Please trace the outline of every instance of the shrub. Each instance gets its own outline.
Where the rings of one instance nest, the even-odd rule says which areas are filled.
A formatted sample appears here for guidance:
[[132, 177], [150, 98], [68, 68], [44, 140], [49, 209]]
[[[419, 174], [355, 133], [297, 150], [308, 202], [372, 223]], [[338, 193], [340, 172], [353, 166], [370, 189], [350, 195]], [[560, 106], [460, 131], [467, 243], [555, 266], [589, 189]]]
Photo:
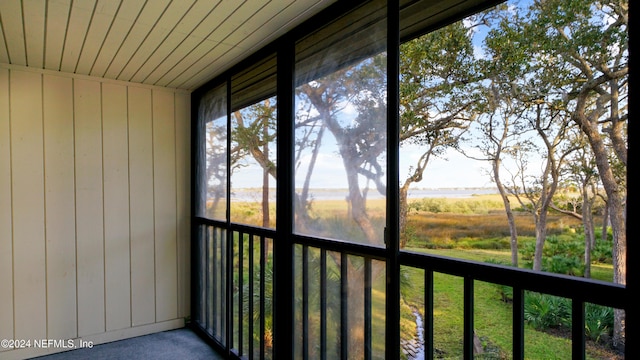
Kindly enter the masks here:
[[591, 256], [592, 261], [594, 262], [610, 264], [612, 263], [612, 243], [609, 241], [603, 241], [599, 240], [601, 241], [596, 241], [595, 247], [592, 249]]
[[510, 247], [509, 238], [483, 238], [479, 239], [473, 238], [466, 238], [461, 240], [460, 245], [464, 244], [466, 247], [474, 249], [493, 250], [498, 250], [509, 249]]
[[595, 304], [587, 303], [585, 306], [585, 333], [587, 337], [597, 343], [610, 336], [613, 326], [614, 316], [612, 308]]
[[577, 276], [584, 276], [584, 265], [580, 258], [573, 256], [554, 255], [550, 258], [543, 258], [542, 270], [546, 271], [561, 274]]
[[525, 297], [524, 306], [524, 320], [536, 329], [541, 330], [549, 328], [571, 327], [571, 304], [569, 299], [559, 297], [550, 295], [531, 292], [527, 292]]
[[557, 255], [563, 255], [569, 257], [579, 257], [583, 256], [584, 252], [584, 246], [583, 242], [574, 239], [570, 237], [562, 236], [551, 236], [546, 239], [545, 244], [543, 251], [543, 257], [551, 257]]
[[[550, 328], [570, 328], [572, 324], [572, 319], [571, 300], [551, 295], [532, 292], [525, 293], [524, 316], [525, 321], [538, 330], [544, 330]], [[613, 308], [587, 303], [585, 306], [585, 335], [590, 339], [597, 343], [609, 338], [613, 328]]]
[[[545, 243], [543, 254], [542, 266], [543, 270], [555, 273], [578, 276], [583, 276], [585, 267], [583, 262], [584, 252], [584, 245], [583, 241], [561, 236], [550, 236]], [[535, 247], [535, 242], [526, 242], [520, 246], [520, 252], [527, 265], [530, 267], [534, 257]], [[607, 259], [607, 252], [611, 253], [611, 248], [605, 245], [596, 250], [592, 251], [592, 257]]]
[[[545, 247], [543, 251], [543, 270], [556, 273], [579, 276], [584, 275], [584, 240], [571, 239], [561, 236], [550, 236], [545, 243]], [[612, 261], [612, 246], [611, 242], [603, 241], [597, 241], [595, 246], [592, 250], [591, 257], [593, 262], [606, 263], [610, 264]], [[531, 266], [529, 262], [533, 260], [535, 248], [535, 242], [521, 242], [520, 251], [523, 260], [525, 260], [530, 268]]]

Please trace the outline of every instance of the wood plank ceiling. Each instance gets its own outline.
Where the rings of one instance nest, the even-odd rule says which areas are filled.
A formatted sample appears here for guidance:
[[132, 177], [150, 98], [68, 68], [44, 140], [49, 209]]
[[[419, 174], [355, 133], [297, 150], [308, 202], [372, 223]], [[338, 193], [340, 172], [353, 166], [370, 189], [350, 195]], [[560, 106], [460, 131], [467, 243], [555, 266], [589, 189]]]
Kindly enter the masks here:
[[336, 0], [0, 0], [0, 63], [10, 64], [188, 90], [193, 90], [324, 8]]

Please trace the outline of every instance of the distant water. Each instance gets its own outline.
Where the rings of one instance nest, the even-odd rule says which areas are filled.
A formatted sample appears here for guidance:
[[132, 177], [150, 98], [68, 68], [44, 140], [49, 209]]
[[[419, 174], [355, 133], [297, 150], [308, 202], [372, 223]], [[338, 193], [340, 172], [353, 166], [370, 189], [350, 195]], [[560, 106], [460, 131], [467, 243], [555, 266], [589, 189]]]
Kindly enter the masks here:
[[[408, 196], [410, 199], [431, 198], [466, 198], [478, 195], [497, 194], [497, 190], [493, 188], [444, 188], [442, 189], [413, 189], [409, 191]], [[348, 189], [312, 189], [309, 191], [311, 199], [318, 201], [325, 200], [338, 200], [345, 199], [348, 194]], [[232, 199], [236, 201], [261, 201], [262, 197], [262, 189], [237, 189], [232, 192]], [[384, 197], [376, 191], [370, 190], [367, 195], [367, 199], [380, 199]], [[276, 189], [270, 189], [270, 201], [275, 201]]]
[[445, 189], [422, 189], [410, 190], [408, 194], [409, 198], [464, 198], [471, 197], [475, 195], [481, 195], [498, 194], [497, 189], [493, 188], [449, 188]]

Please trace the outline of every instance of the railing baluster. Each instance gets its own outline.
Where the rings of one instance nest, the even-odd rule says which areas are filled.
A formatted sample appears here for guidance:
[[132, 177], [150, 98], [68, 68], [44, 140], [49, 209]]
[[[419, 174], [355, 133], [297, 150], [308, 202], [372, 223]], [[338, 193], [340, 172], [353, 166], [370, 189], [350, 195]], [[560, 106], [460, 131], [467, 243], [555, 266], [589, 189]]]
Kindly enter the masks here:
[[464, 359], [473, 359], [474, 349], [473, 351], [474, 345], [474, 280], [470, 277], [465, 277], [464, 280], [464, 334], [463, 338], [464, 344]]
[[233, 346], [233, 242], [234, 234], [232, 230], [228, 229], [225, 233], [225, 240], [223, 243], [225, 246], [225, 260], [224, 264], [225, 268], [224, 275], [225, 273], [225, 285], [226, 287], [225, 292], [226, 296], [225, 305], [225, 322], [226, 326], [225, 335], [225, 345], [228, 353]]
[[198, 260], [199, 262], [198, 267], [201, 275], [198, 281], [198, 294], [200, 306], [197, 319], [200, 325], [204, 328], [206, 328], [206, 279], [207, 273], [206, 268], [207, 264], [206, 257], [206, 233], [207, 225], [200, 225], [198, 233], [198, 246], [200, 250], [199, 255], [200, 255]]
[[226, 321], [227, 297], [226, 288], [227, 290], [226, 255], [226, 232], [223, 228], [218, 228], [219, 244], [219, 252], [220, 262], [216, 265], [219, 273], [218, 276], [220, 280], [218, 286], [219, 294], [220, 294], [218, 299], [220, 311], [219, 321], [220, 325], [219, 336], [220, 342], [226, 345], [226, 329], [227, 325]]
[[259, 324], [259, 338], [260, 338], [259, 342], [260, 348], [259, 353], [259, 357], [261, 360], [265, 359], [265, 304], [266, 290], [265, 286], [266, 256], [268, 255], [265, 250], [266, 248], [266, 240], [264, 236], [260, 236], [260, 259], [259, 257], [260, 265], [260, 281], [259, 285], [260, 299], [259, 309], [260, 313]]
[[512, 287], [513, 299], [513, 313], [512, 336], [513, 360], [524, 359], [524, 290], [519, 287]]
[[586, 340], [585, 333], [585, 302], [573, 299], [572, 302], [572, 359], [576, 360], [585, 359], [586, 357], [585, 344]]
[[321, 249], [320, 256], [320, 326], [320, 354], [321, 360], [327, 360], [327, 263], [326, 258], [327, 254], [325, 249]]
[[341, 290], [341, 306], [340, 329], [341, 359], [347, 359], [348, 357], [348, 294], [348, 283], [347, 266], [348, 256], [344, 252], [340, 253], [341, 274], [340, 278]]
[[248, 253], [249, 257], [248, 274], [248, 286], [249, 290], [248, 295], [248, 312], [247, 316], [248, 322], [248, 331], [247, 335], [248, 351], [249, 358], [252, 359], [254, 358], [254, 340], [253, 342], [254, 326], [253, 322], [254, 306], [253, 302], [254, 294], [254, 243], [255, 239], [253, 235], [249, 235], [249, 240], [248, 244], [249, 248]]
[[212, 295], [212, 334], [214, 337], [218, 335], [219, 331], [218, 327], [220, 314], [218, 311], [219, 302], [218, 299], [218, 284], [219, 272], [217, 268], [218, 261], [217, 257], [218, 237], [218, 229], [211, 226], [213, 233], [212, 240], [212, 244], [211, 265], [214, 269], [213, 278], [213, 286], [211, 287]]
[[364, 286], [364, 310], [365, 314], [364, 318], [365, 324], [364, 328], [365, 354], [365, 360], [372, 359], [372, 344], [371, 339], [372, 323], [371, 319], [372, 315], [372, 269], [371, 258], [366, 257], [364, 260], [365, 261], [364, 272], [365, 277]]
[[212, 298], [212, 286], [213, 265], [210, 260], [212, 240], [212, 226], [206, 226], [205, 245], [206, 251], [205, 249], [206, 273], [206, 285], [205, 300], [206, 318], [205, 327], [209, 333], [209, 334], [213, 335], [212, 328], [213, 317]]
[[243, 354], [243, 347], [244, 339], [243, 335], [244, 327], [244, 316], [243, 307], [244, 293], [243, 289], [244, 283], [243, 284], [244, 266], [244, 243], [245, 233], [240, 231], [238, 238], [238, 304], [237, 302], [238, 310], [238, 353], [241, 357]]
[[309, 288], [308, 284], [309, 280], [308, 278], [309, 274], [308, 267], [309, 267], [308, 260], [308, 248], [305, 244], [302, 248], [302, 293], [303, 298], [302, 305], [302, 355], [304, 360], [308, 359], [309, 355], [309, 323], [308, 319], [309, 313], [309, 308], [308, 304], [309, 300]]
[[425, 296], [424, 305], [424, 317], [423, 321], [424, 333], [423, 331], [425, 358], [427, 360], [433, 360], [434, 352], [434, 346], [433, 342], [434, 338], [433, 325], [434, 321], [433, 310], [434, 302], [433, 271], [425, 268], [424, 281]]

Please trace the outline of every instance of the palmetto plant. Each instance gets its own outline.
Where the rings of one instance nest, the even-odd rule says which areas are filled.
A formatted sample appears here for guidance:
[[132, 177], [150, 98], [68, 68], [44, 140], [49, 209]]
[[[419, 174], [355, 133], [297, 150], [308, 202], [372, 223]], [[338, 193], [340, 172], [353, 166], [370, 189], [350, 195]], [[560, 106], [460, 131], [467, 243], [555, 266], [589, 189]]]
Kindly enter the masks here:
[[585, 309], [585, 333], [587, 337], [596, 342], [600, 342], [605, 337], [611, 335], [613, 327], [613, 309], [609, 307], [606, 307], [594, 304], [586, 304]]
[[556, 328], [564, 326], [570, 326], [571, 316], [571, 305], [569, 300], [564, 298], [543, 294], [528, 292], [525, 297], [524, 308], [524, 320], [536, 329]]

